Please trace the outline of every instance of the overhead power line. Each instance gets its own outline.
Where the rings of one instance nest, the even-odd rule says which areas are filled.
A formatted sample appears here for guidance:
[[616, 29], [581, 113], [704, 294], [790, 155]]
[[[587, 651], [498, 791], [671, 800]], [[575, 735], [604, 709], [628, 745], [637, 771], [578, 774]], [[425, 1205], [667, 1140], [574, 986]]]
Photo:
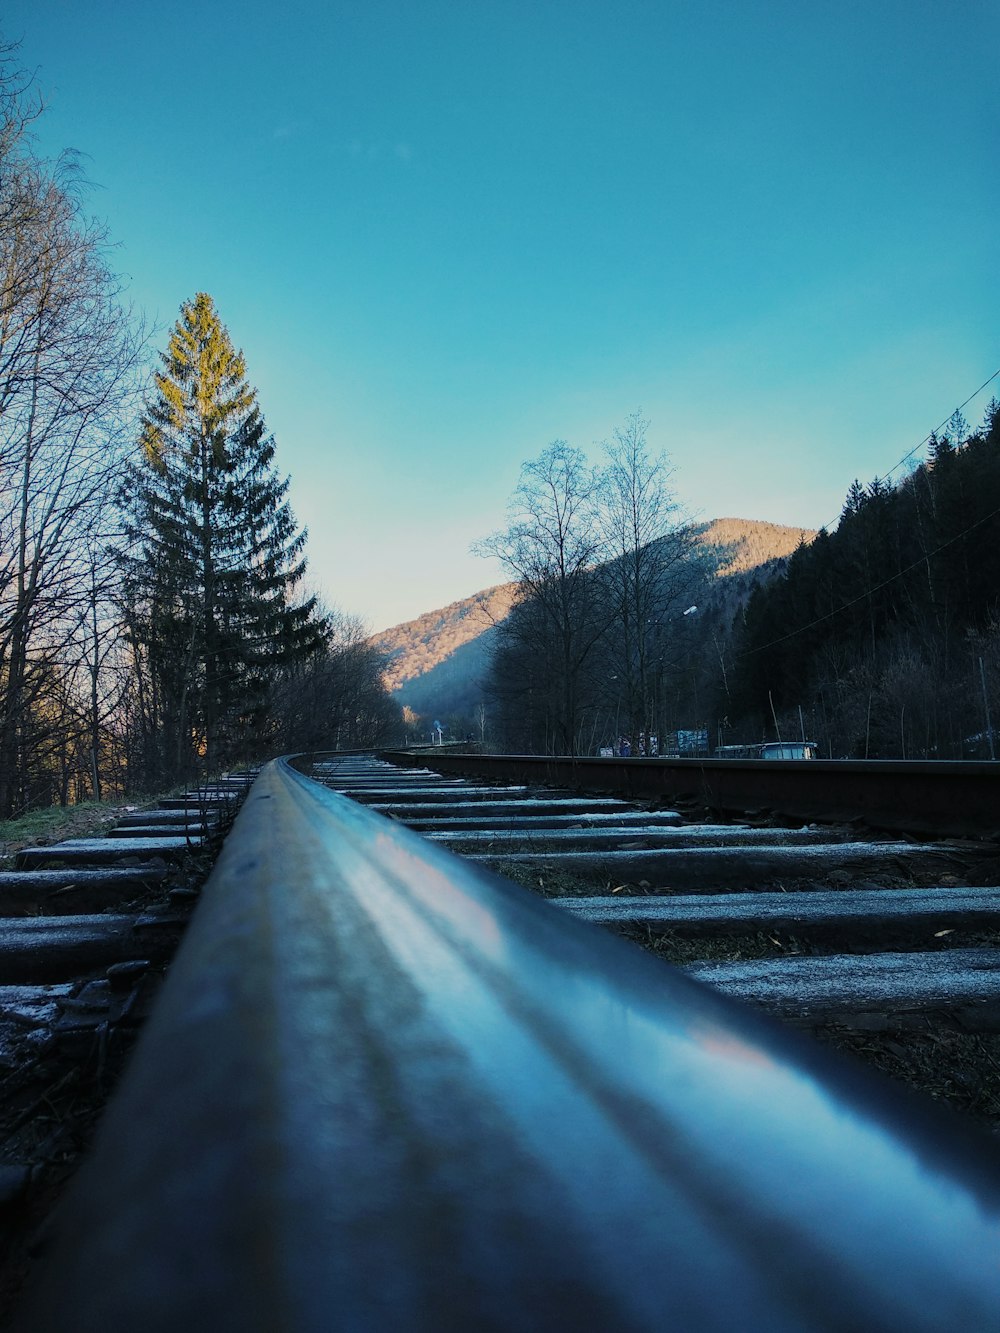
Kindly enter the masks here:
[[[789, 640], [829, 620], [863, 601], [910, 573], [931, 558], [966, 536], [984, 523], [1000, 515], [1000, 509], [996, 509], [978, 520], [905, 568], [835, 609], [765, 644], [736, 654], [737, 659], [760, 653]], [[886, 480], [916, 453], [927, 445], [948, 423], [956, 412], [960, 412], [1000, 375], [1000, 367], [959, 405], [936, 427], [905, 455], [880, 480]], [[825, 524], [823, 528], [830, 529], [834, 524]]]
[[1000, 516], [1000, 506], [942, 543], [933, 550], [922, 556], [900, 571], [856, 596], [835, 609], [765, 644], [736, 654], [737, 659], [765, 651], [770, 648], [787, 641], [831, 619], [861, 602], [865, 601], [876, 593], [907, 575], [947, 548], [990, 520]]
[[[887, 480], [916, 454], [925, 448], [938, 433], [945, 428], [956, 413], [960, 412], [1000, 376], [1000, 367], [934, 428], [917, 444], [906, 453], [897, 463], [881, 476], [876, 476], [875, 481], [883, 481]], [[831, 522], [823, 525], [828, 531], [839, 521], [840, 515]]]
[[1000, 367], [992, 375], [960, 404], [935, 428], [918, 444], [900, 459], [881, 479], [886, 480], [894, 472], [928, 444], [934, 436], [945, 427], [956, 413], [960, 412], [1000, 375]]

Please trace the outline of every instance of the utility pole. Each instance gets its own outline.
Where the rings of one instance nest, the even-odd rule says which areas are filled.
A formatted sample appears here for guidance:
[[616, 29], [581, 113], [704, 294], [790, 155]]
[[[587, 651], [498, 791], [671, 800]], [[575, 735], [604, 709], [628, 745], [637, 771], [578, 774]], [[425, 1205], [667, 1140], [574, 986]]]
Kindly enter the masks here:
[[979, 662], [980, 676], [989, 743], [990, 759], [995, 761], [994, 737], [985, 674], [983, 659], [980, 655]]

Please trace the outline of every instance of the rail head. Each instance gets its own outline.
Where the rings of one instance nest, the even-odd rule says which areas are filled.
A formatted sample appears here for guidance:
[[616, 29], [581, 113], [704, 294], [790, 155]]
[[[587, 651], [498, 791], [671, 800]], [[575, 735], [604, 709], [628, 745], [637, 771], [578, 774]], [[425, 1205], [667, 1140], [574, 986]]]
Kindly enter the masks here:
[[57, 1218], [53, 1254], [23, 1328], [91, 1330], [384, 1329], [962, 1329], [993, 1327], [1000, 1318], [1000, 1177], [993, 1152], [853, 1067], [697, 985], [625, 943], [565, 917], [526, 891], [464, 863], [276, 761], [261, 773], [226, 844], [126, 1079], [106, 1117], [94, 1153]]

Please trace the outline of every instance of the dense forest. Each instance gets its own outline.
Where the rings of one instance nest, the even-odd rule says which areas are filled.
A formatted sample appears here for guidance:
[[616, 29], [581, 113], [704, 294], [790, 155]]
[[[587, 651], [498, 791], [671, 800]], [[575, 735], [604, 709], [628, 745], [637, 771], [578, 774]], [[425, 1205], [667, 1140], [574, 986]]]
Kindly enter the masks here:
[[107, 261], [109, 238], [84, 209], [85, 186], [72, 156], [49, 162], [35, 153], [31, 130], [42, 108], [10, 49], [0, 50], [0, 818], [35, 807], [161, 787], [295, 745], [366, 745], [399, 728], [399, 712], [383, 691], [380, 660], [357, 627], [302, 593], [306, 534], [297, 527], [247, 366], [206, 293], [185, 303], [152, 376], [149, 342]]
[[706, 753], [724, 745], [809, 738], [829, 757], [995, 758], [994, 729], [1000, 699], [1000, 443], [997, 403], [992, 402], [981, 429], [971, 431], [959, 413], [930, 442], [927, 458], [896, 484], [852, 482], [836, 529], [802, 534], [797, 550], [769, 559], [765, 533], [755, 553], [741, 541], [739, 525], [717, 527], [713, 543], [697, 542], [696, 529], [676, 523], [666, 461], [647, 454], [643, 423], [635, 417], [611, 444], [605, 469], [590, 470], [582, 454], [559, 442], [526, 466], [512, 501], [512, 525], [491, 542], [518, 579], [517, 604], [494, 638], [489, 688], [491, 740], [505, 750], [586, 753], [610, 746], [633, 753]]
[[894, 486], [883, 480], [851, 484], [837, 528], [794, 553], [782, 577], [755, 591], [735, 623], [726, 647], [727, 677], [716, 685], [715, 712], [730, 723], [729, 740], [799, 735], [802, 725], [831, 757], [994, 758], [992, 734], [1000, 691], [1000, 419], [994, 399], [979, 430], [971, 430], [957, 413], [944, 433], [931, 437], [927, 459]]

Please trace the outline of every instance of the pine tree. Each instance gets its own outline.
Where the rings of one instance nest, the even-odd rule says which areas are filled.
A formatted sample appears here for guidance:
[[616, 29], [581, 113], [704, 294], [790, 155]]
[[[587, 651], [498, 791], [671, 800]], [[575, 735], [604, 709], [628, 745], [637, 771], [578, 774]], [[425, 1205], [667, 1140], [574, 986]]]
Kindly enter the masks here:
[[181, 307], [142, 419], [141, 461], [131, 468], [125, 492], [129, 549], [122, 554], [127, 615], [136, 652], [146, 671], [147, 751], [158, 758], [159, 777], [183, 771], [196, 753], [209, 768], [250, 751], [265, 735], [267, 683], [275, 668], [306, 657], [322, 644], [327, 630], [311, 599], [295, 601], [295, 589], [304, 574], [305, 531], [299, 531], [286, 498], [289, 484], [274, 471], [275, 447], [247, 377], [243, 353], [235, 349], [209, 295], [201, 293]]

